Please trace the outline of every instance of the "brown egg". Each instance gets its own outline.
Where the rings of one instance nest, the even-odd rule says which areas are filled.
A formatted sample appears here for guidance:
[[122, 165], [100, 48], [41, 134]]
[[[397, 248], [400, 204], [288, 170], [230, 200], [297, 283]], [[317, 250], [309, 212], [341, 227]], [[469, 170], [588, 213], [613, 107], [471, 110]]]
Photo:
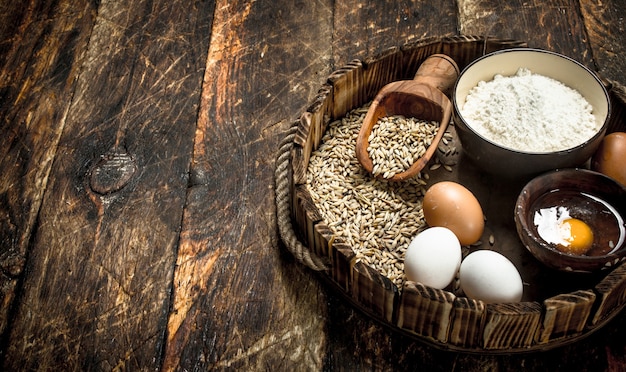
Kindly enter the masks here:
[[626, 187], [626, 133], [622, 132], [614, 132], [605, 136], [596, 152], [592, 158], [591, 166], [592, 170], [600, 172], [614, 179]]
[[423, 204], [423, 209], [424, 217], [428, 225], [432, 227], [438, 226], [448, 228], [455, 234], [462, 245], [469, 245], [478, 241], [482, 235], [484, 228], [484, 218], [481, 206], [475, 196], [465, 187], [457, 183], [449, 181], [445, 181], [434, 184], [430, 187], [424, 195]]

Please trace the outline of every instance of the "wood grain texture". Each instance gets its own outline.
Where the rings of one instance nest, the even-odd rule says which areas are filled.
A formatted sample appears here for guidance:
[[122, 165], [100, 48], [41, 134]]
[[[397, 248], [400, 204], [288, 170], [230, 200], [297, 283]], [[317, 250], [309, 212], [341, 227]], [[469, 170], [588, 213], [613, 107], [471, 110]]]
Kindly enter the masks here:
[[[98, 17], [90, 37], [66, 119], [39, 216], [19, 305], [14, 318], [4, 362], [6, 370], [26, 369], [69, 370], [155, 369], [160, 365], [159, 355], [163, 345], [173, 269], [187, 185], [204, 59], [208, 45], [209, 16], [212, 10], [202, 3], [167, 1], [122, 3], [105, 1], [98, 5]], [[115, 187], [94, 188], [89, 177], [102, 166], [101, 160], [121, 159], [126, 159], [119, 175], [126, 178], [129, 164], [135, 163], [138, 169]], [[190, 6], [194, 12], [180, 12]]]
[[169, 320], [164, 370], [187, 369], [262, 369], [266, 366], [280, 366], [287, 370], [320, 369], [325, 346], [324, 321], [320, 317], [323, 300], [319, 285], [280, 255], [275, 227], [275, 210], [272, 190], [275, 153], [284, 131], [292, 122], [293, 116], [311, 100], [329, 73], [331, 18], [329, 3], [324, 1], [294, 3], [289, 1], [269, 2], [217, 1], [215, 13], [192, 164], [192, 181], [186, 208], [174, 282], [173, 313]]
[[591, 322], [591, 326], [595, 326], [614, 314], [615, 309], [626, 302], [626, 266], [622, 265], [614, 270], [604, 278], [601, 282], [596, 285], [594, 289], [599, 300], [599, 304], [592, 315]]
[[508, 38], [527, 41], [530, 47], [541, 48], [564, 54], [575, 59], [590, 68], [595, 68], [592, 54], [586, 36], [585, 24], [580, 17], [580, 9], [576, 0], [559, 0], [546, 2], [541, 0], [524, 1], [520, 0], [513, 0], [504, 2], [496, 0], [458, 0], [459, 18], [459, 29], [462, 34], [496, 36], [502, 38]]
[[65, 118], [75, 86], [75, 82], [95, 17], [96, 8], [87, 1], [67, 2], [32, 1], [28, 6], [17, 2], [4, 2], [0, 4], [0, 126], [0, 167], [2, 175], [0, 179], [0, 334], [3, 334], [9, 320], [9, 314], [28, 254], [28, 247], [57, 147], [65, 122]]
[[443, 344], [447, 343], [452, 311], [455, 300], [455, 295], [450, 292], [429, 287], [419, 283], [407, 282], [402, 290], [402, 296], [399, 310], [398, 323], [398, 327], [423, 335], [436, 341]]
[[364, 59], [381, 53], [389, 48], [432, 36], [445, 36], [455, 34], [457, 29], [455, 1], [444, 1], [436, 3], [422, 0], [418, 1], [391, 1], [387, 0], [375, 2], [352, 0], [348, 1], [336, 2], [333, 14], [333, 62], [337, 68], [356, 58]]
[[352, 270], [353, 274], [353, 281], [351, 291], [353, 297], [357, 304], [361, 304], [375, 316], [389, 323], [393, 323], [394, 309], [396, 308], [398, 300], [398, 288], [387, 278], [379, 275], [377, 271], [368, 265], [361, 262], [357, 262]]
[[576, 335], [581, 333], [587, 323], [596, 295], [590, 290], [580, 290], [575, 292], [555, 296], [544, 301], [546, 310], [544, 316], [542, 329], [538, 337], [538, 342], [548, 342], [555, 339]]
[[622, 0], [611, 0], [607, 1], [593, 0], [581, 0], [580, 7], [592, 51], [593, 57], [596, 60], [598, 71], [602, 77], [616, 81], [622, 85], [626, 85], [626, 78], [623, 73], [626, 69], [626, 61], [624, 58], [624, 41], [626, 30], [626, 7]]
[[468, 348], [475, 348], [480, 346], [482, 327], [485, 311], [485, 305], [482, 301], [470, 299], [466, 297], [456, 297], [453, 309], [452, 320], [450, 327], [449, 342], [453, 345]]
[[516, 348], [531, 347], [536, 336], [535, 331], [540, 321], [542, 309], [540, 304], [536, 302], [521, 302], [523, 303], [505, 304], [487, 304], [486, 309], [483, 339], [483, 348], [487, 350], [508, 347]]

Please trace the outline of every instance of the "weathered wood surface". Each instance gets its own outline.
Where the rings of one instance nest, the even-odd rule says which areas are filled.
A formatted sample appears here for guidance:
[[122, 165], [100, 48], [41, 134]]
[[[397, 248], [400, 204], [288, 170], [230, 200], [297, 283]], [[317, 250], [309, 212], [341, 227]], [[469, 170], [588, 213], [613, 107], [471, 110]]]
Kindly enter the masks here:
[[[40, 179], [14, 178], [11, 186], [29, 185], [44, 195], [33, 224], [19, 300], [15, 303], [6, 338], [4, 369], [53, 369], [57, 370], [135, 368], [157, 369], [160, 364], [159, 356], [164, 344], [182, 212], [186, 199], [189, 167], [213, 7], [202, 3], [191, 5], [170, 1], [144, 2], [103, 2], [92, 12], [97, 14], [87, 31], [73, 31], [74, 25], [57, 31], [68, 39], [53, 50], [37, 49], [32, 51], [33, 56], [59, 54], [58, 67], [52, 66], [54, 74], [38, 83], [44, 87], [56, 81], [70, 85], [68, 89], [47, 93], [29, 89], [28, 85], [16, 87], [41, 100], [44, 110], [48, 102], [64, 104], [57, 114], [31, 124], [5, 116], [8, 123], [35, 136], [48, 127], [58, 126], [62, 132], [56, 142], [32, 144], [33, 150], [54, 151], [49, 177], [42, 175]], [[52, 14], [33, 14], [22, 22], [38, 22], [32, 28], [62, 28], [56, 21], [74, 17], [73, 2], [56, 4]], [[20, 102], [3, 101], [3, 108], [20, 107]], [[44, 46], [49, 38], [59, 38], [57, 33], [42, 36]], [[7, 206], [19, 208], [21, 200], [16, 198]], [[22, 137], [15, 136], [15, 144], [21, 144]], [[73, 45], [80, 45], [80, 50], [68, 49]]]
[[48, 6], [43, 1], [28, 7], [16, 2], [3, 2], [0, 6], [0, 108], [2, 139], [0, 150], [0, 167], [2, 174], [0, 181], [0, 334], [6, 330], [9, 314], [26, 261], [31, 237], [36, 222], [47, 180], [56, 152], [78, 73], [93, 25], [97, 8], [83, 0], [58, 6]]
[[460, 354], [437, 350], [384, 327], [360, 313], [310, 271], [295, 263], [278, 242], [273, 201], [273, 163], [283, 133], [314, 97], [330, 72], [353, 59], [366, 57], [424, 37], [467, 33], [525, 40], [532, 46], [562, 52], [601, 72], [604, 77], [625, 84], [625, 9], [621, 0], [497, 1], [370, 1], [257, 2], [235, 1], [31, 1], [26, 4], [4, 0], [0, 4], [0, 211], [0, 347], [4, 370], [196, 370], [219, 369], [266, 370], [458, 370], [529, 369], [622, 370], [626, 368], [626, 315], [622, 314], [601, 330], [572, 345], [538, 354], [499, 356]]

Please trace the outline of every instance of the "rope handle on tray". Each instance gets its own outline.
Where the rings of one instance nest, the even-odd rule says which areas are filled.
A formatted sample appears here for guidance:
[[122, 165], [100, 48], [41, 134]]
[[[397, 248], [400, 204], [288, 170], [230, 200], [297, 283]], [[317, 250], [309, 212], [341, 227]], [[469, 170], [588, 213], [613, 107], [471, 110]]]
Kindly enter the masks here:
[[317, 271], [326, 270], [328, 266], [325, 260], [311, 251], [299, 241], [293, 227], [290, 212], [290, 201], [291, 197], [288, 173], [289, 174], [290, 157], [297, 128], [297, 123], [290, 127], [285, 137], [280, 144], [275, 170], [275, 193], [277, 213], [277, 220], [280, 237], [297, 260], [312, 269]]

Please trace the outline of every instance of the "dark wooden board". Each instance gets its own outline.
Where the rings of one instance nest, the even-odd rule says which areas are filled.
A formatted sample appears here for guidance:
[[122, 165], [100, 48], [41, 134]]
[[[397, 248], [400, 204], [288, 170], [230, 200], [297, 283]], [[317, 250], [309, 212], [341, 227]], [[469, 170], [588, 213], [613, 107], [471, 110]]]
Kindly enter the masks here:
[[495, 36], [502, 38], [508, 38], [526, 41], [530, 47], [534, 47], [554, 51], [568, 56], [595, 70], [593, 56], [586, 35], [585, 22], [581, 19], [579, 1], [573, 0], [557, 0], [548, 2], [539, 0], [532, 1], [516, 0], [507, 1], [489, 0], [458, 0], [459, 8], [459, 25], [461, 34]]
[[453, 35], [457, 33], [457, 8], [455, 2], [449, 0], [436, 2], [420, 0], [416, 1], [403, 0], [399, 1], [384, 1], [372, 2], [352, 0], [334, 2], [333, 15], [333, 38], [327, 42], [332, 45], [334, 68], [340, 68], [354, 58], [365, 59], [370, 58], [392, 47], [429, 37]]
[[21, 2], [6, 2], [0, 4], [0, 117], [0, 167], [1, 171], [0, 184], [0, 336], [5, 332], [16, 291], [21, 278], [28, 253], [28, 247], [57, 147], [64, 125], [64, 119], [70, 104], [75, 82], [95, 17], [96, 8], [87, 1], [52, 3], [45, 1], [35, 1], [26, 8]]
[[209, 50], [191, 172], [192, 181], [186, 207], [175, 275], [171, 317], [168, 326], [168, 339], [165, 351], [164, 369], [204, 370], [213, 369], [255, 370], [261, 369], [314, 370], [321, 368], [326, 347], [324, 298], [321, 286], [307, 273], [281, 255], [276, 234], [273, 194], [273, 167], [279, 141], [298, 109], [303, 109], [330, 72], [331, 2], [255, 2], [217, 1], [211, 44]]
[[624, 42], [626, 30], [626, 4], [621, 0], [611, 0], [605, 1], [591, 0], [581, 1], [580, 6], [585, 25], [585, 29], [593, 52], [593, 57], [596, 62], [598, 70], [602, 77], [617, 81], [626, 87], [626, 77], [624, 73], [626, 70], [626, 60], [624, 57]]
[[[70, 94], [71, 106], [47, 121], [58, 122], [63, 127], [36, 225], [19, 303], [13, 318], [4, 359], [4, 370], [72, 370], [157, 369], [164, 340], [173, 272], [183, 208], [185, 201], [201, 82], [209, 40], [211, 4], [176, 1], [144, 1], [140, 2], [103, 2], [95, 11], [98, 15], [92, 31], [83, 31], [89, 42], [77, 54], [83, 55], [83, 62], [73, 66], [70, 53], [63, 60], [66, 75], [51, 76], [62, 81], [78, 78], [74, 89], [56, 94]], [[58, 5], [70, 8], [51, 18], [72, 14], [72, 1]], [[61, 53], [69, 46], [58, 46], [55, 50]], [[42, 96], [55, 102], [52, 96]]]

